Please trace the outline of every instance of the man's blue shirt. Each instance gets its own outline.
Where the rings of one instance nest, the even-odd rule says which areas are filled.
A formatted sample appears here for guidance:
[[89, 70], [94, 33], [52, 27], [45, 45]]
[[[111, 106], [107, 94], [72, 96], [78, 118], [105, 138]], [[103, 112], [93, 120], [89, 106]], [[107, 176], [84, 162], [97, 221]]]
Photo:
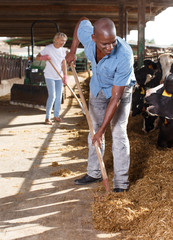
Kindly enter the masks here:
[[92, 72], [93, 74], [90, 83], [90, 89], [93, 95], [96, 97], [99, 91], [102, 89], [104, 93], [106, 98], [111, 98], [112, 89], [113, 85], [118, 86], [132, 86], [136, 83], [133, 67], [134, 60], [133, 57], [133, 53], [131, 48], [124, 40], [117, 36], [117, 43], [113, 50], [112, 50], [111, 54], [104, 56], [97, 64], [96, 59], [96, 43], [92, 39], [91, 35], [93, 34], [93, 26], [89, 20], [83, 20], [80, 24], [77, 32], [79, 41], [81, 42], [84, 47], [85, 54], [87, 58], [91, 61]]

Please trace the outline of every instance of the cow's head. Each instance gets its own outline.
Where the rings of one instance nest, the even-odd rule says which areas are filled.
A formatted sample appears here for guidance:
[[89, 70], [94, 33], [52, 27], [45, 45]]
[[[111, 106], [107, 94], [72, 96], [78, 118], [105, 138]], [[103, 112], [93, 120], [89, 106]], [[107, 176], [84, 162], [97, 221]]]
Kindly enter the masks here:
[[164, 87], [167, 93], [172, 94], [173, 94], [173, 74], [171, 74], [167, 77], [166, 78], [164, 82]]
[[143, 111], [144, 104], [144, 100], [145, 94], [146, 92], [144, 88], [138, 85], [136, 85], [134, 89], [134, 91], [132, 95], [132, 106], [131, 113], [132, 111], [132, 116], [135, 116], [139, 114]]

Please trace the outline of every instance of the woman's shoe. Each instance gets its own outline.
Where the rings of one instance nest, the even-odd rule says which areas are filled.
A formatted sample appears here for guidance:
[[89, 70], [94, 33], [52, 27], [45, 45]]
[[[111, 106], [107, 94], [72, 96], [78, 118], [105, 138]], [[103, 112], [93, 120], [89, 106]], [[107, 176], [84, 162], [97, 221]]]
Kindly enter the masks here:
[[54, 121], [57, 122], [65, 122], [59, 117], [54, 117]]
[[45, 124], [50, 125], [52, 125], [52, 121], [48, 119], [46, 119], [45, 122]]

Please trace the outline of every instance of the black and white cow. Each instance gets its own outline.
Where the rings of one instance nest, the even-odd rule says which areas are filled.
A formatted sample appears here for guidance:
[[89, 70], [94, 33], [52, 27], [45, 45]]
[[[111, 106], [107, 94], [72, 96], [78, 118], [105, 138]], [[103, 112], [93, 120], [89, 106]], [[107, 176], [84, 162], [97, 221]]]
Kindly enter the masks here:
[[159, 126], [158, 124], [159, 130], [158, 140], [157, 142], [158, 146], [163, 147], [173, 147], [173, 74], [170, 74], [169, 76], [165, 78], [164, 83], [153, 89], [148, 90], [146, 94], [145, 101], [150, 105], [147, 109], [146, 111], [153, 116], [159, 116]]
[[152, 77], [157, 69], [158, 69], [158, 64], [154, 62], [151, 60], [144, 60], [144, 65], [142, 67], [138, 68], [135, 69], [135, 74], [136, 80], [138, 85], [143, 86], [145, 85], [146, 81], [148, 75]]
[[134, 88], [132, 96], [132, 105], [131, 110], [132, 116], [135, 116], [141, 113], [142, 113], [144, 106], [144, 100], [146, 92], [146, 90], [144, 88], [137, 84]]
[[146, 110], [149, 105], [145, 100], [146, 91], [151, 88], [155, 88], [155, 87], [160, 85], [160, 82], [163, 82], [163, 79], [168, 76], [168, 74], [173, 72], [173, 55], [169, 53], [165, 53], [167, 54], [161, 54], [157, 63], [153, 63], [153, 61], [149, 60], [144, 60], [144, 66], [140, 69], [142, 70], [138, 69], [134, 72], [136, 72], [136, 77], [137, 83], [135, 87], [134, 88], [132, 100], [132, 116], [135, 116], [142, 113], [143, 119], [143, 131], [145, 132], [149, 132], [154, 130], [157, 126], [158, 122], [158, 117], [154, 115], [156, 114], [151, 115], [147, 112], [146, 111]]
[[165, 79], [164, 83], [155, 88], [148, 90], [145, 98], [145, 102], [150, 105], [147, 109], [147, 113], [148, 112], [152, 115], [157, 116], [164, 117], [168, 119], [173, 119], [173, 74], [171, 74]]
[[145, 88], [138, 85], [136, 85], [134, 89], [132, 100], [132, 104], [131, 113], [133, 117], [137, 115], [142, 113], [143, 121], [143, 126], [142, 130], [147, 133], [152, 131], [156, 129], [157, 128], [158, 120], [157, 121], [158, 117], [156, 116], [152, 116], [146, 112], [146, 110], [149, 105], [145, 103], [146, 90]]
[[155, 86], [159, 85], [162, 78], [162, 72], [159, 64], [154, 62], [150, 60], [144, 60], [144, 66], [140, 67], [142, 68], [136, 70], [135, 73], [137, 83], [134, 88], [132, 98], [132, 106], [131, 113], [132, 111], [132, 116], [135, 116], [143, 112], [144, 108], [144, 100], [146, 92], [147, 89], [157, 87]]
[[148, 78], [146, 79], [145, 86], [146, 89], [153, 88], [159, 85], [160, 85], [160, 84], [162, 77], [162, 70], [160, 69], [158, 69], [150, 79]]
[[142, 113], [143, 119], [143, 126], [142, 130], [147, 133], [153, 131], [157, 126], [158, 120], [157, 122], [157, 117], [154, 117], [150, 115], [146, 112], [146, 108], [149, 106], [145, 103], [144, 98], [145, 100], [146, 90], [148, 89], [156, 86], [161, 83], [160, 82], [162, 75], [160, 70], [157, 71], [156, 70], [153, 76], [152, 76], [148, 74], [147, 73], [145, 81], [142, 85], [136, 84], [136, 87], [135, 85], [133, 93], [132, 98], [132, 106], [131, 110], [132, 116], [135, 116]]

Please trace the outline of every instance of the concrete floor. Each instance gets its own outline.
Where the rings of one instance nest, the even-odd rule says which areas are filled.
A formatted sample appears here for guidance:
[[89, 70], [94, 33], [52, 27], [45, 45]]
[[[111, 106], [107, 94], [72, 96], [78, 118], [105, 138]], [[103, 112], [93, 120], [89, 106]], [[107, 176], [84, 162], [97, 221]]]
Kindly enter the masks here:
[[[122, 239], [119, 234], [109, 234], [96, 231], [93, 226], [91, 211], [91, 204], [93, 203], [95, 190], [100, 183], [91, 185], [84, 187], [74, 185], [74, 179], [85, 174], [87, 162], [87, 139], [88, 129], [85, 118], [82, 113], [75, 99], [70, 97], [67, 98], [61, 108], [61, 115], [64, 119], [64, 123], [48, 126], [44, 124], [45, 116], [45, 109], [34, 109], [11, 105], [8, 103], [9, 95], [0, 98], [0, 175], [0, 184], [1, 188], [0, 195], [0, 204], [1, 208], [0, 219], [0, 240], [71, 240]], [[57, 177], [55, 173], [60, 169], [63, 171], [68, 170], [69, 174], [64, 177], [61, 175]], [[73, 88], [74, 84], [72, 80], [70, 83]], [[58, 166], [52, 166], [56, 162]], [[69, 92], [66, 96], [70, 96]]]

